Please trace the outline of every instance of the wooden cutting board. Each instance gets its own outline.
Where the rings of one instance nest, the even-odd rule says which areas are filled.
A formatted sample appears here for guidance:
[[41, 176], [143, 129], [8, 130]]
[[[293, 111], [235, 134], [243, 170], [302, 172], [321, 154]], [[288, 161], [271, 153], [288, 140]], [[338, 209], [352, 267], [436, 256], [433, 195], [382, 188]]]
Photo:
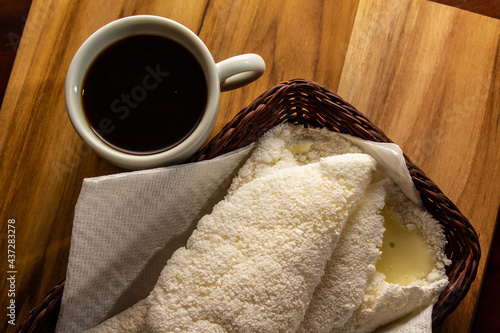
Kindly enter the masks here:
[[[6, 291], [0, 295], [3, 310], [14, 298], [18, 325], [54, 284], [64, 278], [71, 239], [72, 217], [83, 178], [115, 173], [123, 171], [101, 160], [83, 144], [73, 129], [66, 114], [63, 89], [66, 72], [74, 53], [88, 36], [103, 25], [121, 17], [138, 14], [153, 14], [171, 18], [187, 26], [204, 40], [217, 61], [246, 52], [258, 52], [267, 62], [267, 71], [259, 80], [241, 89], [222, 94], [220, 112], [213, 134], [260, 94], [281, 81], [299, 77], [313, 80], [338, 93], [364, 113], [406, 152], [463, 212], [479, 233], [483, 254], [477, 277], [468, 295], [443, 325], [443, 332], [467, 332], [472, 320], [500, 202], [500, 128], [500, 21], [426, 1], [394, 0], [313, 1], [309, 0], [259, 1], [228, 0], [198, 1], [106, 1], [34, 0], [30, 11], [0, 114], [1, 223], [2, 227], [1, 253], [7, 254], [7, 223], [13, 219], [16, 227], [15, 274], [16, 296], [11, 298]], [[14, 327], [2, 320], [1, 331], [14, 331]], [[2, 272], [10, 271], [6, 258], [1, 260]], [[1, 279], [0, 290], [9, 290], [8, 281]]]

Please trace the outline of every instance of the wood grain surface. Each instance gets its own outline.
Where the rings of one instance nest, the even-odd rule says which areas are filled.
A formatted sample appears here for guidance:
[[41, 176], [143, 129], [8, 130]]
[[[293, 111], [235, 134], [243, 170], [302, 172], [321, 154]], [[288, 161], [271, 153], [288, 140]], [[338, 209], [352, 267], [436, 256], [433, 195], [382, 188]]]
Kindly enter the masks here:
[[[469, 219], [480, 236], [480, 243], [485, 255], [490, 244], [500, 200], [500, 188], [497, 184], [499, 173], [500, 147], [498, 139], [499, 130], [500, 88], [499, 46], [500, 22], [476, 15], [472, 21], [470, 13], [426, 2], [404, 1], [384, 1], [361, 8], [357, 15], [339, 87], [338, 93], [361, 110], [404, 150], [414, 162], [422, 168]], [[443, 326], [443, 332], [459, 332], [468, 328], [468, 322], [464, 320], [466, 307], [472, 313], [481, 284], [476, 281], [459, 309], [452, 314]], [[378, 13], [397, 13], [389, 19]], [[479, 270], [484, 271], [485, 260], [481, 260]], [[362, 84], [358, 84], [360, 72], [363, 76]], [[487, 186], [494, 178], [496, 185]]]
[[[443, 325], [442, 332], [467, 332], [471, 324], [500, 203], [499, 172], [500, 153], [499, 130], [500, 104], [500, 21], [427, 1], [391, 0], [312, 1], [308, 0], [267, 1], [157, 1], [143, 2], [128, 0], [112, 2], [94, 1], [34, 0], [30, 10], [0, 113], [0, 187], [2, 191], [1, 224], [2, 230], [1, 253], [7, 253], [7, 219], [16, 219], [16, 296], [17, 322], [22, 321], [52, 286], [64, 278], [71, 238], [72, 216], [83, 178], [124, 171], [101, 160], [82, 142], [73, 129], [66, 114], [63, 89], [66, 72], [74, 53], [88, 36], [103, 25], [121, 17], [139, 14], [153, 14], [171, 18], [187, 26], [203, 39], [217, 61], [245, 52], [257, 52], [266, 60], [267, 70], [263, 77], [244, 88], [222, 94], [220, 112], [214, 133], [258, 95], [281, 81], [298, 77], [314, 80], [344, 97], [384, 130], [441, 188], [457, 205], [478, 231], [483, 252], [477, 279], [467, 297]], [[2, 291], [0, 304], [4, 310], [10, 299]], [[3, 320], [0, 327], [4, 332], [14, 330]], [[1, 279], [0, 290], [8, 291], [7, 279]], [[7, 271], [7, 261], [1, 260], [2, 273]]]

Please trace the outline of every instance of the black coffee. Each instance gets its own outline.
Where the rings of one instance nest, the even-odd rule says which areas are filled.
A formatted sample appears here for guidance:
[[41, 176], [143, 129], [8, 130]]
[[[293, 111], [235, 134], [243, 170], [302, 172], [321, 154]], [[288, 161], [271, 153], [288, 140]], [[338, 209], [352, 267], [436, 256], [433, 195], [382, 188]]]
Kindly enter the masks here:
[[204, 112], [207, 101], [207, 86], [203, 70], [193, 55], [185, 48], [172, 40], [152, 35], [139, 35], [125, 38], [109, 46], [96, 57], [87, 72], [83, 82], [82, 103], [87, 120], [96, 134], [109, 145], [122, 151], [133, 154], [151, 154], [169, 149], [183, 141], [197, 126]]

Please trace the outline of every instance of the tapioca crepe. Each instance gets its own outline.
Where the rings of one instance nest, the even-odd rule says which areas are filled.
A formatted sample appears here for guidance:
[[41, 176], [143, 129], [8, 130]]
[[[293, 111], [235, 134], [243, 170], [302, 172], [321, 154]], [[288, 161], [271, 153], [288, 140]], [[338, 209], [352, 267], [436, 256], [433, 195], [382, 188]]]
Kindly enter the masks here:
[[[214, 207], [211, 213], [203, 217], [186, 244], [172, 255], [149, 296], [132, 307], [100, 324], [88, 332], [262, 332], [368, 332], [432, 303], [448, 282], [443, 268], [449, 263], [443, 252], [445, 241], [440, 225], [431, 216], [409, 200], [393, 182], [377, 168], [376, 161], [358, 147], [331, 131], [284, 124], [267, 132], [257, 143], [251, 155], [235, 177], [225, 198]], [[401, 235], [415, 241], [425, 250], [427, 266], [419, 266], [420, 272], [406, 274], [404, 251], [399, 261], [381, 251], [388, 242], [402, 248]], [[384, 236], [389, 218], [391, 225], [390, 241]], [[405, 276], [403, 286], [397, 280], [398, 274]], [[411, 236], [393, 230], [405, 229]]]

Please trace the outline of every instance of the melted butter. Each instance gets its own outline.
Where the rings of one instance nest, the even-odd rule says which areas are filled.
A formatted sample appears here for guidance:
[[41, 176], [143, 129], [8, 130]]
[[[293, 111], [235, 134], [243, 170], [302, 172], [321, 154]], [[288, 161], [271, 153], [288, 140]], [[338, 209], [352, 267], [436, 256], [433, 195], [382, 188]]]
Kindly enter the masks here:
[[416, 230], [411, 230], [405, 227], [400, 223], [392, 218], [391, 214], [388, 213], [386, 207], [381, 212], [385, 219], [384, 225], [386, 229], [383, 236], [383, 244], [381, 250], [382, 252], [380, 260], [376, 263], [376, 270], [386, 275], [386, 282], [404, 285], [408, 285], [417, 280], [425, 278], [431, 272], [435, 265], [435, 259], [430, 248], [426, 243], [421, 234]]
[[309, 152], [313, 143], [312, 141], [303, 141], [305, 142], [294, 144], [296, 145], [289, 146], [288, 144], [286, 147], [292, 154], [296, 155], [305, 154]]

